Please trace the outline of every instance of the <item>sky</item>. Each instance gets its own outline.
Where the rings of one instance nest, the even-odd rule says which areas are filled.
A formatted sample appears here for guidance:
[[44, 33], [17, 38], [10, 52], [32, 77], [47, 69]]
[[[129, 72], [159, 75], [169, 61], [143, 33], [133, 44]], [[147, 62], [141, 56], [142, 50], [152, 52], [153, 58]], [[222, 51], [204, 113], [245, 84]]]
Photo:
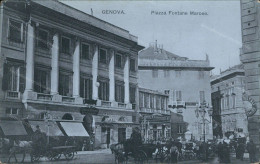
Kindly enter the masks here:
[[[209, 57], [211, 66], [216, 68], [211, 72], [216, 75], [221, 71], [240, 63], [239, 54], [239, 50], [242, 46], [241, 29], [240, 2], [239, 0], [227, 1], [147, 1], [89, 1], [85, 0], [77, 1], [67, 1], [59, 0], [62, 2], [86, 13], [91, 14], [91, 8], [94, 16], [122, 28], [127, 30], [132, 34], [138, 37], [138, 44], [148, 47], [150, 43], [157, 41], [157, 43], [163, 45], [164, 49], [180, 56], [187, 57], [192, 60], [205, 60], [207, 53]], [[191, 11], [207, 13], [207, 15], [190, 15]], [[172, 12], [187, 12], [187, 15], [172, 15]], [[108, 12], [115, 11], [115, 10], [122, 14], [112, 14]], [[155, 12], [160, 12], [164, 15], [156, 15]]]

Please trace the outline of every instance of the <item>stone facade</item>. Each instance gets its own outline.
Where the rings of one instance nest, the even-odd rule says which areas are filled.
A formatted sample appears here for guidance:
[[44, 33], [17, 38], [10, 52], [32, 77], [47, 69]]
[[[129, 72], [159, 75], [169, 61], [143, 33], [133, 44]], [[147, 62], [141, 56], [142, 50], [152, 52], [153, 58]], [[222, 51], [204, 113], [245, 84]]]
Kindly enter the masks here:
[[241, 0], [241, 16], [242, 38], [243, 44], [240, 52], [240, 59], [244, 65], [246, 81], [246, 91], [249, 96], [254, 100], [256, 106], [255, 109], [250, 108], [254, 110], [256, 109], [256, 113], [248, 118], [248, 125], [249, 137], [257, 144], [257, 148], [260, 149], [260, 52], [259, 41], [260, 43], [259, 32], [260, 9], [260, 5], [259, 1], [253, 0]]
[[[125, 30], [103, 21], [85, 13], [81, 12], [58, 1], [22, 1], [16, 2], [4, 2], [1, 4], [0, 25], [1, 46], [0, 53], [0, 85], [2, 86], [0, 92], [0, 117], [9, 117], [39, 119], [45, 119], [46, 113], [56, 120], [67, 119], [71, 120], [84, 121], [87, 115], [91, 115], [92, 120], [93, 132], [95, 135], [95, 147], [105, 147], [110, 144], [117, 142], [118, 138], [125, 139], [130, 137], [132, 129], [134, 123], [132, 118], [135, 112], [135, 98], [137, 94], [137, 54], [143, 47], [137, 44], [137, 38]], [[81, 114], [80, 112], [82, 108], [89, 108], [89, 113]], [[99, 110], [98, 115], [93, 115], [91, 110], [93, 107]], [[120, 128], [120, 134], [117, 133]]]
[[[139, 71], [138, 78], [140, 87], [149, 88], [153, 90], [157, 90], [161, 92], [164, 92], [169, 95], [169, 104], [171, 108], [174, 107], [173, 112], [179, 113], [183, 115], [184, 121], [188, 123], [187, 131], [188, 129], [196, 139], [199, 140], [203, 138], [202, 129], [202, 122], [200, 118], [196, 118], [195, 110], [199, 104], [205, 100], [207, 103], [211, 104], [210, 83], [210, 72], [213, 68], [210, 65], [208, 58], [208, 56], [206, 60], [189, 60], [185, 57], [181, 57], [165, 50], [159, 46], [160, 45], [155, 44], [139, 52], [139, 56], [138, 65]], [[206, 126], [206, 139], [212, 139], [212, 126], [210, 122]]]
[[[211, 86], [213, 110], [213, 121], [215, 125], [213, 130], [220, 125], [221, 132], [215, 134], [216, 138], [217, 136], [221, 137], [228, 133], [233, 132], [237, 133], [239, 129], [243, 129], [243, 133], [248, 134], [247, 122], [247, 117], [245, 112], [244, 105], [242, 98], [242, 96], [245, 90], [245, 81], [244, 68], [242, 64], [240, 64], [226, 70], [222, 72], [218, 76], [212, 77], [211, 82]], [[220, 118], [217, 117], [220, 116]]]

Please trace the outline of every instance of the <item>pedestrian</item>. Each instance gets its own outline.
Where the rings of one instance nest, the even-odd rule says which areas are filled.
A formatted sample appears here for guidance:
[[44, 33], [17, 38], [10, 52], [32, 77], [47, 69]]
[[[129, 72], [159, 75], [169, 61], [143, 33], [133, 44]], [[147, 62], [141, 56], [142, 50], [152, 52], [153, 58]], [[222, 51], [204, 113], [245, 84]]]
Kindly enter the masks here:
[[230, 163], [231, 162], [230, 159], [230, 152], [229, 145], [225, 142], [223, 142], [223, 150], [222, 148], [223, 157], [222, 155], [223, 159], [222, 162], [225, 163]]
[[243, 143], [239, 143], [237, 147], [237, 151], [238, 159], [242, 160], [243, 161], [244, 154], [245, 150], [245, 145]]
[[176, 145], [172, 145], [171, 150], [170, 148], [171, 159], [171, 163], [177, 163], [178, 159], [178, 149]]
[[256, 162], [256, 156], [255, 158], [256, 154], [256, 146], [251, 138], [250, 141], [247, 145], [247, 149], [249, 154], [250, 162], [252, 163]]
[[223, 146], [222, 142], [219, 142], [218, 146], [217, 147], [217, 152], [220, 164], [221, 162], [222, 164], [223, 158]]
[[82, 151], [87, 151], [87, 141], [85, 139], [83, 142]]

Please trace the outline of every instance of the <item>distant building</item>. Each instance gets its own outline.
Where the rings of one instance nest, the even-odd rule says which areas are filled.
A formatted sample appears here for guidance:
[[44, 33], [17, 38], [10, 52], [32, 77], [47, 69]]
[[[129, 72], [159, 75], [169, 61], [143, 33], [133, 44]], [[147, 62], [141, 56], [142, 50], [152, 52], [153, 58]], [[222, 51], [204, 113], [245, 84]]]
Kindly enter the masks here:
[[138, 109], [139, 114], [142, 136], [145, 141], [152, 140], [156, 141], [168, 138], [169, 139], [171, 135], [171, 126], [170, 122], [171, 118], [170, 112], [168, 108], [168, 95], [165, 94], [160, 92], [148, 89], [143, 88], [139, 88], [139, 111]]
[[132, 127], [135, 123], [134, 117], [137, 92], [137, 69], [138, 53], [143, 47], [138, 45], [136, 36], [131, 35], [128, 31], [94, 17], [62, 3], [56, 0], [43, 1], [31, 0], [23, 0], [19, 1], [7, 1], [1, 3], [0, 34], [0, 85], [2, 86], [0, 90], [0, 117], [8, 117], [37, 119], [70, 120], [82, 121], [88, 125], [89, 132], [95, 134], [95, 147], [106, 147], [113, 143], [119, 142], [129, 138], [132, 132]]
[[243, 93], [245, 90], [245, 78], [244, 67], [241, 63], [228, 69], [220, 73], [220, 75], [212, 77], [211, 82], [211, 89], [213, 109], [213, 117], [212, 115], [213, 123], [213, 132], [214, 136], [227, 136], [232, 133], [235, 133], [242, 129], [245, 134], [248, 134], [248, 130], [247, 126], [248, 126], [247, 118], [244, 107], [242, 97]]
[[173, 113], [172, 111], [171, 116], [171, 137], [175, 139], [181, 138], [185, 138], [185, 134], [187, 131], [187, 129], [188, 123], [183, 121], [183, 115], [177, 113]]
[[[203, 127], [201, 117], [197, 118], [195, 113], [195, 109], [199, 106], [200, 102], [206, 101], [206, 103], [211, 104], [210, 77], [210, 70], [214, 69], [211, 67], [209, 62], [208, 57], [204, 60], [190, 60], [185, 57], [181, 57], [165, 50], [159, 45], [156, 43], [139, 52], [138, 59], [138, 67], [139, 71], [138, 76], [138, 82], [141, 87], [148, 88], [153, 90], [157, 90], [164, 93], [169, 95], [169, 107], [174, 108], [173, 111], [182, 115], [185, 122], [189, 123], [188, 124], [187, 130], [191, 132], [193, 137], [198, 140], [202, 139], [204, 135], [202, 129]], [[209, 117], [207, 117], [208, 119], [206, 126], [206, 139], [212, 139], [212, 128]]]

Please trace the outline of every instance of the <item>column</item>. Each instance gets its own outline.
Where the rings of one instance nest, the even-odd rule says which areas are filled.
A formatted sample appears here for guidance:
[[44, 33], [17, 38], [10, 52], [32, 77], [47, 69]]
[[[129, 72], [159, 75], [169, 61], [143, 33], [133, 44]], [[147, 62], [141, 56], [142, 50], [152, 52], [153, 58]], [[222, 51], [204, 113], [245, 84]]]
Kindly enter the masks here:
[[114, 50], [111, 50], [110, 53], [111, 56], [109, 66], [109, 81], [110, 79], [109, 84], [109, 101], [113, 102], [114, 100], [115, 102], [115, 75], [114, 77], [115, 67], [114, 69], [115, 65], [114, 52]]
[[25, 90], [28, 91], [33, 91], [34, 72], [34, 39], [35, 27], [33, 26], [31, 21], [29, 21], [27, 28], [27, 36], [26, 53], [26, 83]]
[[55, 34], [54, 34], [53, 38], [53, 42], [51, 50], [52, 59], [51, 64], [52, 69], [51, 70], [51, 94], [56, 95], [54, 94], [58, 94], [58, 88], [59, 72], [58, 62], [59, 58], [59, 37], [57, 33]]
[[124, 83], [125, 91], [125, 95], [124, 100], [125, 98], [125, 104], [128, 104], [130, 102], [129, 97], [129, 56], [126, 56], [126, 59], [124, 69]]
[[99, 99], [98, 98], [98, 85], [97, 81], [98, 73], [98, 47], [96, 44], [94, 47], [94, 53], [92, 63], [92, 69], [93, 83], [93, 87], [92, 98], [95, 100]]
[[73, 56], [73, 97], [79, 97], [80, 85], [80, 43], [78, 39], [76, 42], [76, 44]]

